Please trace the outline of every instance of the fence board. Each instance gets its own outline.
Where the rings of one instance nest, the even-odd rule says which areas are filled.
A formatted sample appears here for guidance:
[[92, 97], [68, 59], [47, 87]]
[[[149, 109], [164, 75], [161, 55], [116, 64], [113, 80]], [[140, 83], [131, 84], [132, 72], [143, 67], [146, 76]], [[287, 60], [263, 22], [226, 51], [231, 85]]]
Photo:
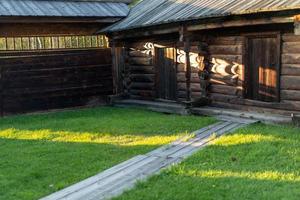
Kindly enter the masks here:
[[0, 53], [0, 112], [1, 116], [5, 115], [30, 112], [43, 110], [83, 106], [99, 103], [105, 99], [107, 95], [113, 94], [111, 49], [89, 49], [87, 50], [49, 51], [25, 52], [12, 52]]

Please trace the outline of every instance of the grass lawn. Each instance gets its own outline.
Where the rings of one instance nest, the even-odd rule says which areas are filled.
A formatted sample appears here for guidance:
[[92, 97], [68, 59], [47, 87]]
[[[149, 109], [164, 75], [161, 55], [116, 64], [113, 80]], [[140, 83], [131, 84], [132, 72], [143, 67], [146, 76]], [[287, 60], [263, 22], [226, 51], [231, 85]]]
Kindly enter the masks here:
[[21, 200], [22, 199], [37, 199], [58, 190], [98, 173], [132, 157], [139, 154], [143, 154], [153, 149], [170, 142], [185, 134], [215, 122], [213, 118], [171, 115], [166, 115], [147, 111], [139, 109], [126, 109], [106, 107], [35, 115], [20, 116], [4, 118], [0, 119], [0, 199], [8, 200], [13, 199]]
[[300, 200], [300, 129], [289, 127], [282, 127], [269, 125], [257, 124], [246, 128], [238, 130], [233, 134], [224, 136], [206, 148], [200, 151], [180, 164], [164, 171], [161, 175], [154, 176], [145, 182], [139, 183], [135, 189], [127, 192], [123, 195], [115, 200], [151, 200], [155, 199], [166, 200], [200, 200], [225, 199], [232, 200], [251, 199], [255, 200], [268, 199], [272, 199]]

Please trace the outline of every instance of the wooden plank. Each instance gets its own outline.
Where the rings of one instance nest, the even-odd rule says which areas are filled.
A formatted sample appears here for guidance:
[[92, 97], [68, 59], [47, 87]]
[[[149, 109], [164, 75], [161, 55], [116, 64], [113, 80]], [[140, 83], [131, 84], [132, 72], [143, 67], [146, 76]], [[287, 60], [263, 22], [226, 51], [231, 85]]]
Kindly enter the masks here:
[[234, 95], [241, 96], [242, 94], [242, 88], [234, 86], [227, 85], [223, 85], [213, 84], [210, 86], [210, 91], [214, 93], [226, 94], [230, 95]]
[[187, 147], [188, 145], [192, 145], [193, 143], [198, 141], [206, 137], [212, 133], [213, 133], [229, 125], [230, 125], [231, 122], [225, 122], [219, 125], [215, 126], [212, 128], [202, 133], [200, 136], [190, 140], [188, 142], [184, 142], [177, 145], [173, 148], [168, 149], [160, 154], [158, 155], [162, 157], [169, 156], [170, 156], [180, 150]]
[[282, 67], [281, 71], [281, 75], [299, 76], [300, 76], [300, 64], [283, 64]]
[[283, 110], [299, 111], [300, 110], [300, 106], [298, 102], [287, 101], [275, 102], [266, 102], [254, 100], [246, 99], [242, 99], [235, 96], [211, 93], [210, 96], [211, 99], [216, 102], [220, 102], [235, 105], [239, 105], [239, 107], [241, 110], [244, 105], [246, 109], [247, 106], [253, 107], [270, 108], [274, 109]]
[[214, 133], [216, 137], [222, 136], [220, 135], [227, 133], [241, 125], [242, 124], [238, 123], [231, 122], [230, 125], [229, 125], [218, 131], [209, 133], [206, 137], [202, 138], [201, 139], [196, 141], [190, 145], [183, 149], [182, 149], [171, 155], [168, 157], [181, 157], [183, 158], [187, 156], [187, 155], [190, 156], [192, 152], [198, 151], [197, 150], [210, 142], [215, 139], [211, 137]]
[[284, 100], [291, 100], [300, 101], [300, 90], [281, 90], [281, 99]]
[[281, 89], [286, 90], [300, 90], [300, 76], [281, 76]]
[[300, 38], [299, 41], [295, 42], [285, 42], [283, 43], [282, 52], [284, 54], [290, 54], [288, 53], [296, 54], [300, 53]]
[[218, 45], [214, 44], [216, 45], [209, 45], [209, 50], [210, 54], [215, 54], [219, 55], [217, 54], [232, 55], [241, 55], [242, 53], [242, 45], [238, 44], [239, 45]]
[[288, 53], [286, 54], [282, 54], [282, 63], [285, 64], [300, 64], [300, 54], [294, 54]]
[[[10, 114], [69, 107], [78, 106], [84, 106], [93, 102], [98, 102], [113, 93], [112, 76], [112, 66], [110, 49], [94, 49], [81, 51], [77, 50], [26, 52], [12, 52], [6, 57], [0, 57], [0, 63], [2, 72], [1, 81], [6, 86], [1, 91], [3, 96], [2, 100], [3, 113]], [[98, 59], [100, 57], [103, 59]]]
[[94, 183], [80, 190], [73, 193], [72, 192], [72, 196], [67, 196], [64, 198], [69, 199], [81, 199], [87, 196], [88, 195], [94, 194], [98, 191], [96, 190], [102, 190], [115, 182], [124, 178], [131, 174], [135, 173], [137, 170], [145, 165], [154, 161], [158, 158], [156, 157], [144, 157], [146, 158], [136, 163], [135, 164], [125, 168], [122, 170], [110, 175], [109, 176]]
[[151, 56], [150, 58], [144, 57], [130, 57], [129, 59], [129, 63], [132, 65], [137, 65], [148, 66], [152, 66], [153, 64]]
[[117, 172], [122, 170], [140, 161], [145, 159], [147, 157], [143, 155], [139, 155], [135, 157], [134, 157], [115, 166], [106, 170], [103, 172], [91, 177], [73, 185], [66, 188], [46, 197], [41, 199], [42, 200], [48, 200], [59, 199], [69, 195], [73, 193], [89, 186], [99, 181], [116, 173]]
[[155, 81], [155, 75], [153, 74], [130, 74], [130, 78], [132, 81], [133, 82], [147, 82], [154, 83]]
[[131, 72], [132, 73], [147, 74], [155, 74], [155, 67], [153, 66], [142, 66], [136, 65], [132, 65], [130, 66], [129, 67], [129, 68]]

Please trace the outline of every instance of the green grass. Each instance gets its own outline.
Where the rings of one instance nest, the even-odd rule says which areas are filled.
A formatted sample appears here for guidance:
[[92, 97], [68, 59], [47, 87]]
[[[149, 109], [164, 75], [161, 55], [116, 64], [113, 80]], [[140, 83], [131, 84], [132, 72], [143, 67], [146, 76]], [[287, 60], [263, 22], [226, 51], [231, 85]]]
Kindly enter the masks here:
[[289, 127], [282, 127], [269, 125], [257, 124], [237, 131], [233, 134], [224, 136], [206, 148], [192, 156], [182, 163], [164, 171], [159, 175], [152, 177], [148, 181], [137, 184], [136, 188], [115, 199], [116, 200], [151, 200], [155, 199], [166, 200], [214, 200], [225, 199], [232, 200], [251, 199], [255, 200], [267, 199], [274, 200], [272, 199], [300, 200], [300, 129]]
[[204, 118], [189, 116], [167, 115], [151, 112], [139, 109], [126, 109], [106, 107], [35, 115], [20, 116], [4, 118], [0, 119], [0, 199], [10, 200], [11, 199], [37, 199], [102, 171], [136, 155], [145, 153], [153, 149], [170, 142], [185, 134], [215, 122], [213, 118]]

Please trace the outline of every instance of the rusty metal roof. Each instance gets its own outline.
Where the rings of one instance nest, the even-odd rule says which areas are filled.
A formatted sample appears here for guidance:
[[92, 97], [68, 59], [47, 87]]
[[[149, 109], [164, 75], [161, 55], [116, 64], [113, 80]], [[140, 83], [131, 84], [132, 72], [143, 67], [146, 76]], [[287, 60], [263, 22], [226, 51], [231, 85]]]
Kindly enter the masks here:
[[0, 0], [0, 16], [28, 16], [33, 17], [37, 16], [42, 17], [125, 17], [129, 14], [128, 0], [78, 0]]
[[149, 26], [196, 19], [203, 19], [213, 17], [218, 17], [230, 15], [235, 15], [248, 14], [260, 12], [268, 12], [292, 9], [300, 9], [300, 0], [143, 0], [132, 8], [128, 17], [113, 25], [103, 30], [109, 32], [118, 31]]

